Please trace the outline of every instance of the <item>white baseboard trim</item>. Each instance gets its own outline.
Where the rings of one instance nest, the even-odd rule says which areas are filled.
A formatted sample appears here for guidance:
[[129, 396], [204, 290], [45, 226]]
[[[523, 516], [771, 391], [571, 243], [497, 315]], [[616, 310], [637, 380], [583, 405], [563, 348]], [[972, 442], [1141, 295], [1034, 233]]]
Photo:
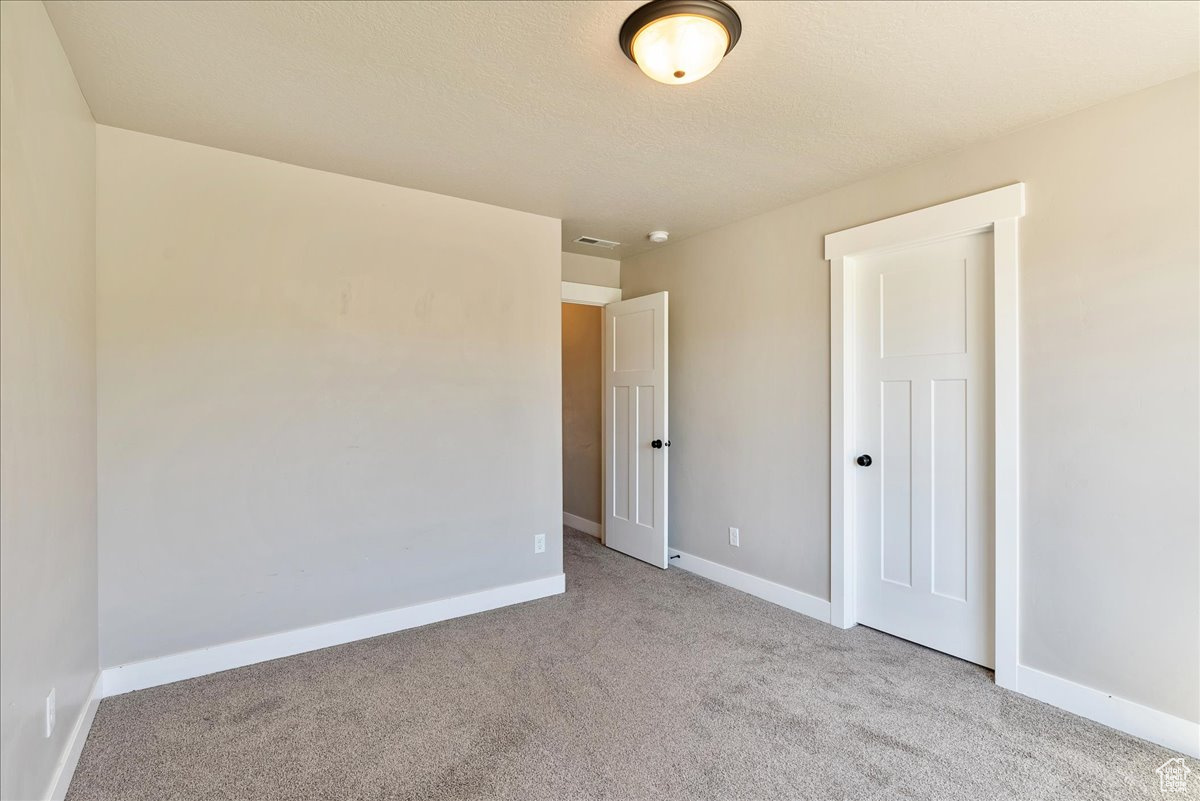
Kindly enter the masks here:
[[830, 602], [803, 592], [672, 548], [668, 548], [670, 558], [668, 562], [669, 566], [678, 567], [716, 582], [739, 590], [826, 623], [831, 622]]
[[1110, 727], [1196, 758], [1200, 758], [1200, 723], [1189, 721], [1024, 665], [1017, 665], [1017, 691], [1023, 694]]
[[368, 638], [559, 594], [565, 592], [565, 574], [554, 576], [391, 610], [166, 656], [104, 669], [102, 676], [103, 697], [107, 697]]
[[58, 760], [45, 797], [51, 801], [61, 801], [65, 798], [95, 716], [102, 693], [102, 676], [98, 675], [93, 683], [88, 697], [72, 729], [67, 741], [65, 750]]
[[567, 526], [599, 538], [601, 531], [601, 524], [579, 516], [564, 512], [563, 515], [563, 523]]

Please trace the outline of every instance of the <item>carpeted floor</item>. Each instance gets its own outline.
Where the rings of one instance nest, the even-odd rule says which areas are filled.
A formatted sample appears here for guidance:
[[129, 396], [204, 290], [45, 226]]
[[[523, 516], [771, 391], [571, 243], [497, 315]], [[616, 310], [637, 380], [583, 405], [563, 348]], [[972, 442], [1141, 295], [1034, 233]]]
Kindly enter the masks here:
[[1161, 798], [1154, 769], [1173, 753], [996, 687], [983, 669], [866, 628], [839, 630], [674, 568], [663, 572], [601, 547], [595, 539], [568, 529], [565, 535], [566, 595], [104, 700], [101, 704], [67, 799], [554, 799], [1089, 799]]

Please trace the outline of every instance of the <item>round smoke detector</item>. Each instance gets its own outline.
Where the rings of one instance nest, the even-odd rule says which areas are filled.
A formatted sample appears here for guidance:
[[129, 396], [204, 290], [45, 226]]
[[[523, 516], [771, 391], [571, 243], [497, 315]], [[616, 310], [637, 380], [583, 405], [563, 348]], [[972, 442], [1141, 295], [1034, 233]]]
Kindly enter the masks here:
[[668, 241], [669, 235], [668, 231], [658, 230], [649, 233], [648, 237], [651, 242], [660, 244]]

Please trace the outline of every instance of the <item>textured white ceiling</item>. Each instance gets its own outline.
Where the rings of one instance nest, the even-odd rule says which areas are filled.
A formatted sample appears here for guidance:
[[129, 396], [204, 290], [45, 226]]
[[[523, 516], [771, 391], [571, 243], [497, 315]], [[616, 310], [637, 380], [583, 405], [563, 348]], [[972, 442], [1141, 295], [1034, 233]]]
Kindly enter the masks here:
[[[1200, 4], [1190, 2], [849, 3], [730, 0], [744, 21], [742, 42], [710, 77], [682, 88], [660, 85], [644, 77], [618, 50], [617, 29], [639, 2], [46, 2], [53, 21], [97, 122], [562, 218], [565, 248], [617, 258], [652, 247], [644, 237], [650, 229], [668, 229], [675, 239], [1197, 70], [1200, 57]], [[609, 253], [567, 243], [582, 233], [623, 242], [625, 247]]]

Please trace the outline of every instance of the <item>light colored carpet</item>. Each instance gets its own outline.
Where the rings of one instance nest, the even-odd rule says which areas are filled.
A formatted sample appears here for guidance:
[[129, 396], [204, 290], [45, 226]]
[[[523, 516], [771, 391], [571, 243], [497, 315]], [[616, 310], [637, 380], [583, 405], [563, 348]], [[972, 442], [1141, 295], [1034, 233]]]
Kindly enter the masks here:
[[674, 568], [664, 572], [605, 549], [589, 536], [567, 529], [564, 542], [568, 588], [566, 595], [104, 700], [85, 748], [67, 799], [554, 799], [1110, 799], [1161, 798], [1154, 769], [1173, 753], [1004, 690], [983, 669], [863, 627], [844, 632]]

